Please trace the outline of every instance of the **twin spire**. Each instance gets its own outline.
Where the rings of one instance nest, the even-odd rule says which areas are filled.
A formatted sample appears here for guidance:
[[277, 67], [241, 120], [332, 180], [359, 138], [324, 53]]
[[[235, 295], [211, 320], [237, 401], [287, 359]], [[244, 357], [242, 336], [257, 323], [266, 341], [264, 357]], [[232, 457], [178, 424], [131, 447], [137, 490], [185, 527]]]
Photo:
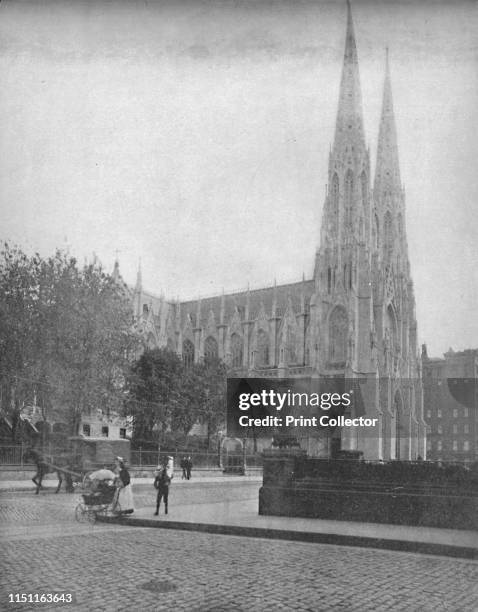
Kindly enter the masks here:
[[[354, 147], [365, 150], [362, 103], [357, 49], [351, 8], [349, 0], [347, 0], [347, 21], [345, 47], [341, 81], [334, 144], [335, 158], [341, 155], [349, 144], [353, 143]], [[392, 96], [389, 61], [387, 48], [386, 53], [386, 60], [382, 110], [379, 130], [375, 184], [378, 188], [385, 179], [395, 187], [400, 187], [400, 178], [397, 140]]]
[[347, 2], [347, 23], [344, 58], [342, 72], [335, 134], [334, 149], [336, 153], [351, 140], [361, 144], [365, 147], [363, 124], [362, 101], [359, 72], [358, 57], [350, 2]]
[[400, 176], [397, 137], [393, 106], [391, 83], [388, 47], [386, 50], [386, 61], [384, 86], [381, 117], [379, 131], [377, 155], [377, 161], [375, 177], [374, 190], [378, 191], [386, 189], [400, 189], [401, 185]]

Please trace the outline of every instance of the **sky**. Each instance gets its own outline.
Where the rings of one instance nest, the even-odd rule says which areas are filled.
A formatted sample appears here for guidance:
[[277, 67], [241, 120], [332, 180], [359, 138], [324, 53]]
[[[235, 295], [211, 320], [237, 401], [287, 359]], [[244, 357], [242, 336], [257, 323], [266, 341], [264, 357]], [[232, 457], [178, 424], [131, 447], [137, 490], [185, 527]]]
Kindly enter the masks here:
[[[172, 299], [185, 299], [242, 289], [311, 278], [325, 192], [329, 148], [333, 138], [346, 26], [346, 5], [344, 1], [240, 0], [58, 2], [3, 0], [0, 11], [0, 238], [45, 256], [65, 247], [81, 262], [95, 254], [109, 271], [118, 257], [123, 278], [133, 285], [140, 261], [144, 288]], [[352, 7], [359, 60], [366, 136], [374, 169], [384, 72], [385, 46], [389, 48], [402, 180], [406, 193], [406, 222], [420, 342], [427, 342], [429, 356], [441, 356], [450, 346], [457, 350], [478, 347], [478, 186], [476, 129], [478, 116], [477, 3], [465, 1], [354, 1]]]

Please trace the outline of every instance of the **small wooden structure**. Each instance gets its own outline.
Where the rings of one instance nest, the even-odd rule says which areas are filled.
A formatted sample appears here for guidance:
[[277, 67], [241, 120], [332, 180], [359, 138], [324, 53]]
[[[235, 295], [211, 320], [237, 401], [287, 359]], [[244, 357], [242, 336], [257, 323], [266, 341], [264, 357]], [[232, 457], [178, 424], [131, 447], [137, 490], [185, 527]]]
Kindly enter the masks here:
[[110, 469], [113, 465], [116, 457], [121, 456], [126, 464], [130, 464], [130, 441], [126, 439], [93, 438], [89, 437], [76, 436], [68, 438], [70, 446], [73, 462], [80, 472], [84, 473], [105, 467]]

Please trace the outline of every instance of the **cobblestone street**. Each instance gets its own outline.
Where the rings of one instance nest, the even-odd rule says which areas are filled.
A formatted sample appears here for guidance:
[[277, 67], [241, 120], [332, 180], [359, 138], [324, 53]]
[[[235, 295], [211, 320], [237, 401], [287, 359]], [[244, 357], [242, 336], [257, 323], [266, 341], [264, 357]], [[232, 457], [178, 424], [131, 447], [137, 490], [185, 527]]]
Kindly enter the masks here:
[[[11, 493], [2, 495], [0, 506], [3, 545], [1, 551], [0, 608], [24, 610], [68, 608], [82, 610], [184, 610], [197, 612], [302, 610], [319, 611], [335, 610], [354, 611], [475, 611], [478, 607], [478, 563], [441, 557], [354, 548], [164, 530], [101, 525], [80, 525], [74, 522], [72, 511], [76, 499], [66, 495], [55, 496], [47, 494], [35, 498], [30, 494]], [[8, 593], [46, 593], [55, 591], [74, 592], [76, 604], [8, 604]]]

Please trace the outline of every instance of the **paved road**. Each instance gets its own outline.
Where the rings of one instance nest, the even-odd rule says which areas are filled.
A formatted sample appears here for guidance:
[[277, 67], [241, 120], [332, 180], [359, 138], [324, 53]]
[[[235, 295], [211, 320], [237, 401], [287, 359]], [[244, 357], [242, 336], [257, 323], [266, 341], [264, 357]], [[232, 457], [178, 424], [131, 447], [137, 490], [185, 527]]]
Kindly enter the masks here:
[[[478, 562], [405, 553], [176, 531], [103, 525], [81, 525], [74, 522], [73, 513], [76, 496], [44, 494], [37, 497], [23, 493], [4, 494], [0, 498], [1, 539], [0, 609], [25, 610], [65, 609], [80, 610], [152, 610], [204, 612], [238, 611], [242, 612], [291, 610], [363, 612], [372, 611], [424, 611], [473, 612], [478, 610]], [[236, 499], [250, 495], [254, 487], [232, 485], [206, 487], [191, 484], [174, 493], [185, 496], [182, 501], [230, 497]], [[75, 592], [76, 603], [53, 607], [40, 604], [8, 604], [8, 593], [51, 591]], [[136, 498], [141, 505], [151, 499], [151, 493], [140, 491]]]

